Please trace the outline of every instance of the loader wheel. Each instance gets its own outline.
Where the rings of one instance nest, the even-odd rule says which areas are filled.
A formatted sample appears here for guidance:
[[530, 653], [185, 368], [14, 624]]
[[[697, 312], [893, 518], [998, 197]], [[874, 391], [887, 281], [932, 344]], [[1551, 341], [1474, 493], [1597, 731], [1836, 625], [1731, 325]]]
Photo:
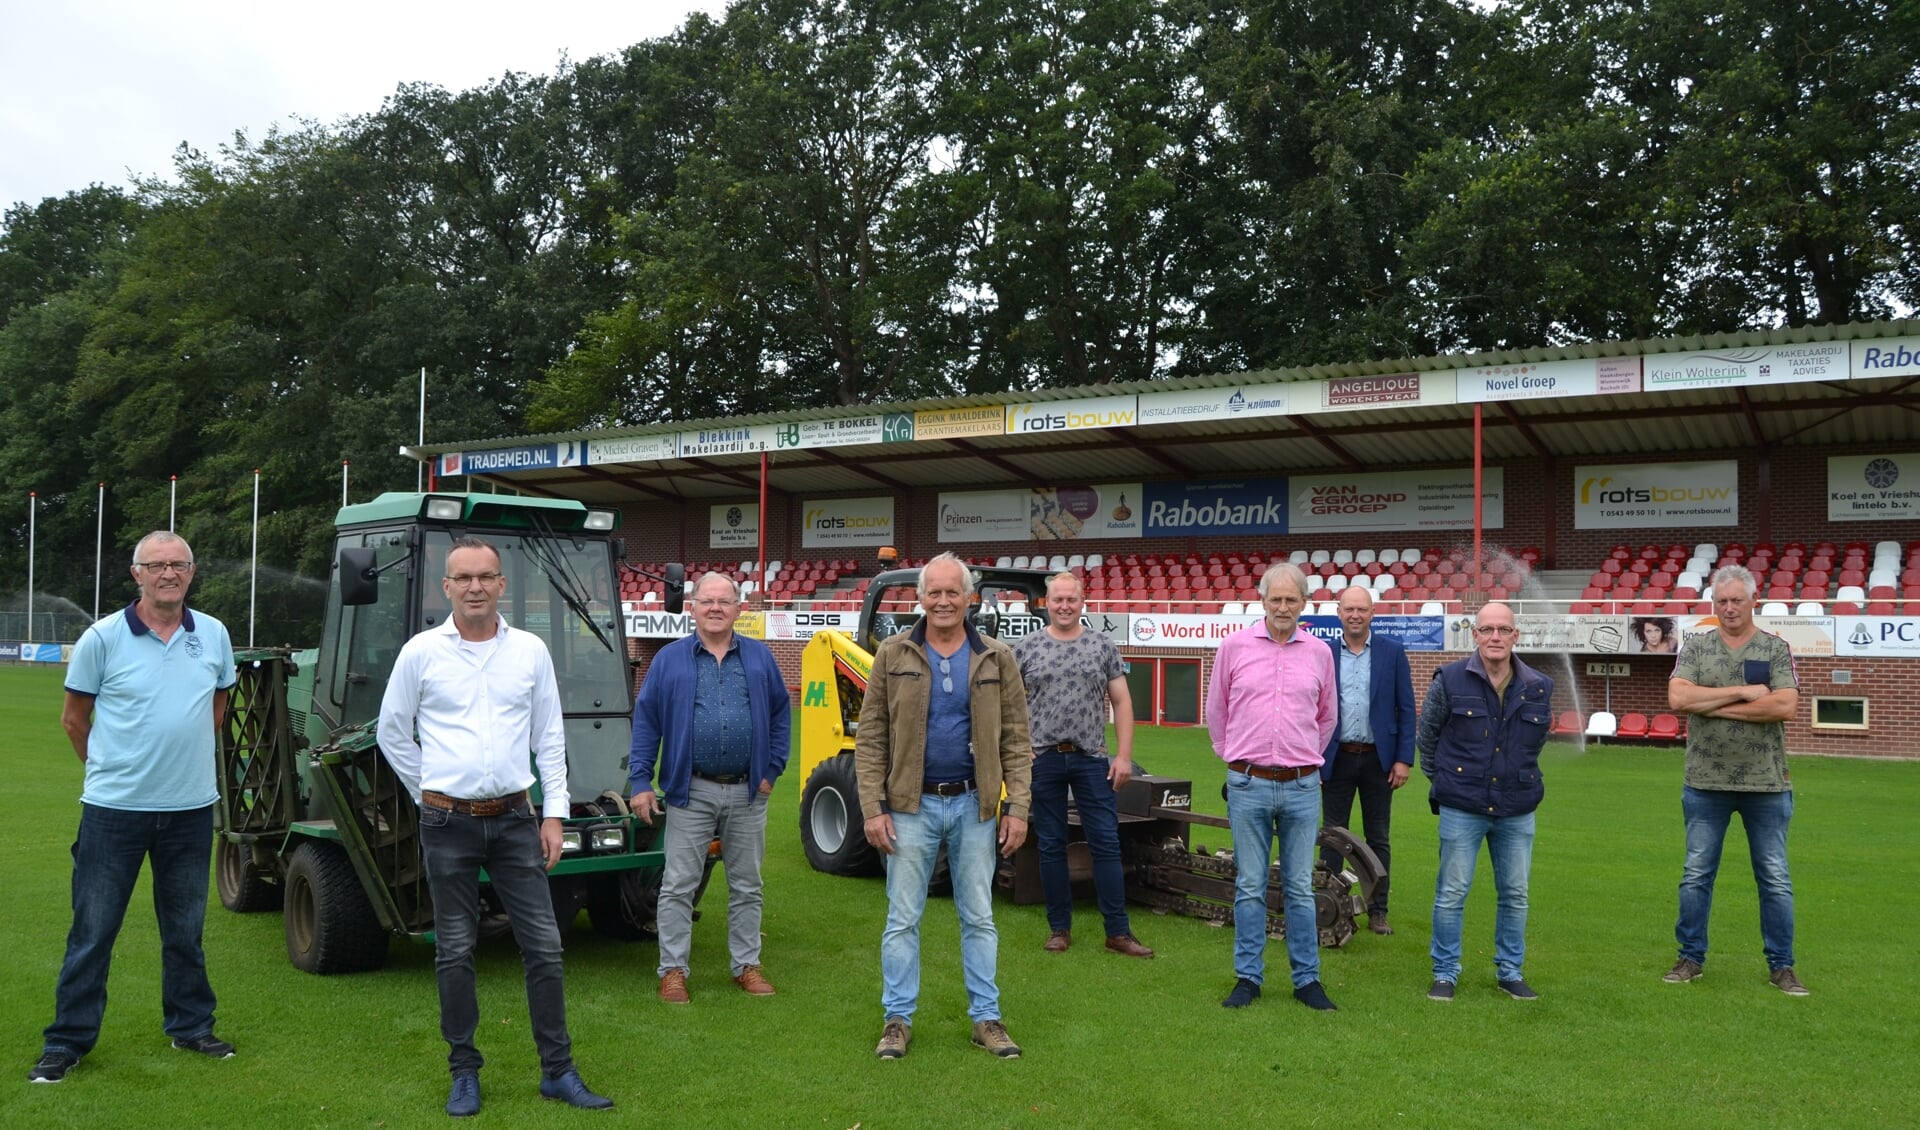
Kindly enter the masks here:
[[385, 963], [389, 933], [381, 926], [343, 849], [332, 843], [311, 840], [298, 846], [292, 855], [286, 876], [284, 928], [289, 959], [297, 969], [324, 975], [378, 970]]
[[865, 840], [852, 754], [844, 752], [822, 762], [808, 778], [801, 797], [800, 828], [803, 848], [812, 868], [825, 873], [852, 877], [880, 875], [884, 868], [878, 852]]
[[264, 880], [254, 862], [251, 848], [218, 834], [215, 845], [216, 886], [221, 903], [228, 910], [239, 914], [279, 909], [282, 901], [282, 887]]

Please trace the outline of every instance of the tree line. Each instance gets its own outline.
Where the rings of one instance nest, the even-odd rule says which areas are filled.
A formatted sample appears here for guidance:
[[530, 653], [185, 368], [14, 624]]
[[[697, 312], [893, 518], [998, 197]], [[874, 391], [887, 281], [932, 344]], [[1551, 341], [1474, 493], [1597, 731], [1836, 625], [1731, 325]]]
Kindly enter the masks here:
[[[1912, 311], [1920, 278], [1920, 7], [1881, 0], [1726, 5], [1697, 0], [1381, 0], [1365, 5], [1282, 0], [739, 0], [719, 20], [696, 14], [672, 36], [461, 92], [406, 84], [372, 114], [333, 123], [301, 122], [206, 153], [182, 148], [172, 177], [16, 204], [0, 229], [0, 476], [22, 500], [0, 554], [25, 578], [26, 491], [38, 490], [39, 587], [87, 604], [93, 583], [96, 483], [106, 482], [109, 562], [165, 517], [169, 476], [177, 474], [182, 528], [205, 561], [245, 563], [255, 467], [262, 480], [261, 560], [293, 575], [325, 577], [340, 460], [351, 460], [356, 497], [415, 481], [396, 448], [415, 436], [418, 371], [429, 372], [429, 441], [1438, 353], [1873, 319]], [[261, 619], [308, 640], [318, 605], [309, 586], [280, 586]], [[203, 570], [200, 601], [231, 618], [245, 611], [244, 570]]]

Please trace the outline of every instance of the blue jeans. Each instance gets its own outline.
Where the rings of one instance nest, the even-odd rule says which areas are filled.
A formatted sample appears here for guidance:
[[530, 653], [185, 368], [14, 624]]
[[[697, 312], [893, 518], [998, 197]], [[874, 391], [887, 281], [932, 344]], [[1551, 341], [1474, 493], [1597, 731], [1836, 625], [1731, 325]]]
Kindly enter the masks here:
[[1287, 782], [1275, 782], [1229, 770], [1227, 777], [1227, 801], [1236, 862], [1234, 917], [1235, 929], [1235, 976], [1262, 985], [1266, 936], [1268, 871], [1273, 839], [1278, 834], [1284, 901], [1285, 933], [1293, 986], [1300, 987], [1319, 980], [1317, 911], [1312, 889], [1312, 872], [1321, 811], [1320, 781], [1316, 772]]
[[1497, 978], [1502, 981], [1522, 980], [1528, 900], [1528, 881], [1535, 826], [1534, 813], [1505, 817], [1486, 816], [1442, 806], [1439, 813], [1439, 863], [1432, 920], [1431, 956], [1434, 980], [1458, 983], [1461, 970], [1464, 906], [1472, 885], [1481, 843], [1485, 842], [1493, 867], [1497, 896], [1494, 956]]
[[83, 804], [78, 832], [71, 850], [73, 865], [71, 892], [73, 919], [56, 990], [56, 1016], [44, 1032], [44, 1049], [84, 1057], [96, 1044], [107, 1000], [107, 984], [113, 946], [124, 920], [143, 861], [151, 859], [153, 900], [161, 944], [163, 1031], [175, 1039], [192, 1039], [213, 1032], [216, 999], [206, 974], [202, 940], [213, 832], [213, 806], [183, 811], [130, 811]]
[[1032, 829], [1036, 839], [1049, 926], [1054, 932], [1071, 929], [1073, 902], [1067, 860], [1068, 837], [1068, 794], [1071, 789], [1092, 863], [1095, 893], [1108, 938], [1131, 933], [1119, 843], [1116, 796], [1107, 775], [1111, 764], [1106, 758], [1084, 753], [1054, 752], [1041, 753], [1033, 762], [1031, 793]]
[[1794, 965], [1794, 904], [1785, 846], [1793, 808], [1793, 792], [1748, 792], [1682, 789], [1687, 851], [1679, 891], [1679, 913], [1676, 928], [1679, 956], [1704, 965], [1708, 946], [1708, 926], [1714, 886], [1730, 818], [1737, 811], [1742, 818], [1757, 886], [1763, 948], [1770, 970]]
[[975, 1021], [1000, 1018], [997, 972], [997, 932], [992, 915], [991, 886], [996, 864], [996, 820], [979, 818], [980, 796], [973, 791], [954, 797], [923, 795], [918, 813], [891, 812], [895, 833], [895, 851], [887, 857], [886, 884], [889, 906], [881, 943], [884, 1016], [912, 1020], [917, 1004], [920, 976], [919, 924], [926, 906], [928, 886], [943, 842], [946, 847], [960, 929], [962, 970], [969, 1001], [969, 1017]]
[[450, 1048], [449, 1064], [451, 1072], [478, 1071], [484, 1061], [473, 1041], [479, 1017], [473, 956], [478, 930], [480, 869], [485, 867], [497, 908], [504, 909], [522, 955], [529, 1019], [544, 1074], [554, 1078], [572, 1067], [571, 1045], [566, 1025], [561, 944], [539, 834], [539, 821], [522, 800], [513, 812], [487, 817], [464, 815], [422, 805], [419, 813], [421, 846], [433, 903], [441, 1031]]

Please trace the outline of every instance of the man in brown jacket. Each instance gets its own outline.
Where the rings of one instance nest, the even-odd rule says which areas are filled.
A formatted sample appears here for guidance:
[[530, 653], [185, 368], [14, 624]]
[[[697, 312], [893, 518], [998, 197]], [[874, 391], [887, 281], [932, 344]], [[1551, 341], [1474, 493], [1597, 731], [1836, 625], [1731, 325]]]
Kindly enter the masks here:
[[964, 563], [950, 553], [937, 556], [923, 568], [917, 593], [925, 616], [914, 629], [883, 641], [875, 654], [856, 739], [855, 764], [867, 840], [887, 858], [888, 915], [882, 938], [884, 1030], [875, 1054], [893, 1060], [906, 1054], [919, 987], [919, 925], [938, 854], [946, 847], [961, 935], [962, 963], [975, 1044], [1005, 1059], [1021, 1055], [1002, 1023], [996, 982], [997, 934], [990, 905], [996, 841], [1000, 855], [1011, 857], [1027, 832], [1032, 757], [1023, 684], [1016, 659], [1007, 645], [981, 635], [966, 621], [975, 584]]

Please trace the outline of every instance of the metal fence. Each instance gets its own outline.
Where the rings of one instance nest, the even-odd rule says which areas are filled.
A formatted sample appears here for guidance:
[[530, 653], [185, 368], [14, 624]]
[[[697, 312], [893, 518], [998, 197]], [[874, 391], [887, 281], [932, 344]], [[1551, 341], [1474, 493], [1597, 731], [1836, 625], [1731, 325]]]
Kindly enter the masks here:
[[0, 640], [41, 642], [46, 643], [73, 643], [93, 621], [87, 613], [68, 610], [45, 610], [35, 609], [29, 625], [28, 615], [24, 610], [0, 611]]

